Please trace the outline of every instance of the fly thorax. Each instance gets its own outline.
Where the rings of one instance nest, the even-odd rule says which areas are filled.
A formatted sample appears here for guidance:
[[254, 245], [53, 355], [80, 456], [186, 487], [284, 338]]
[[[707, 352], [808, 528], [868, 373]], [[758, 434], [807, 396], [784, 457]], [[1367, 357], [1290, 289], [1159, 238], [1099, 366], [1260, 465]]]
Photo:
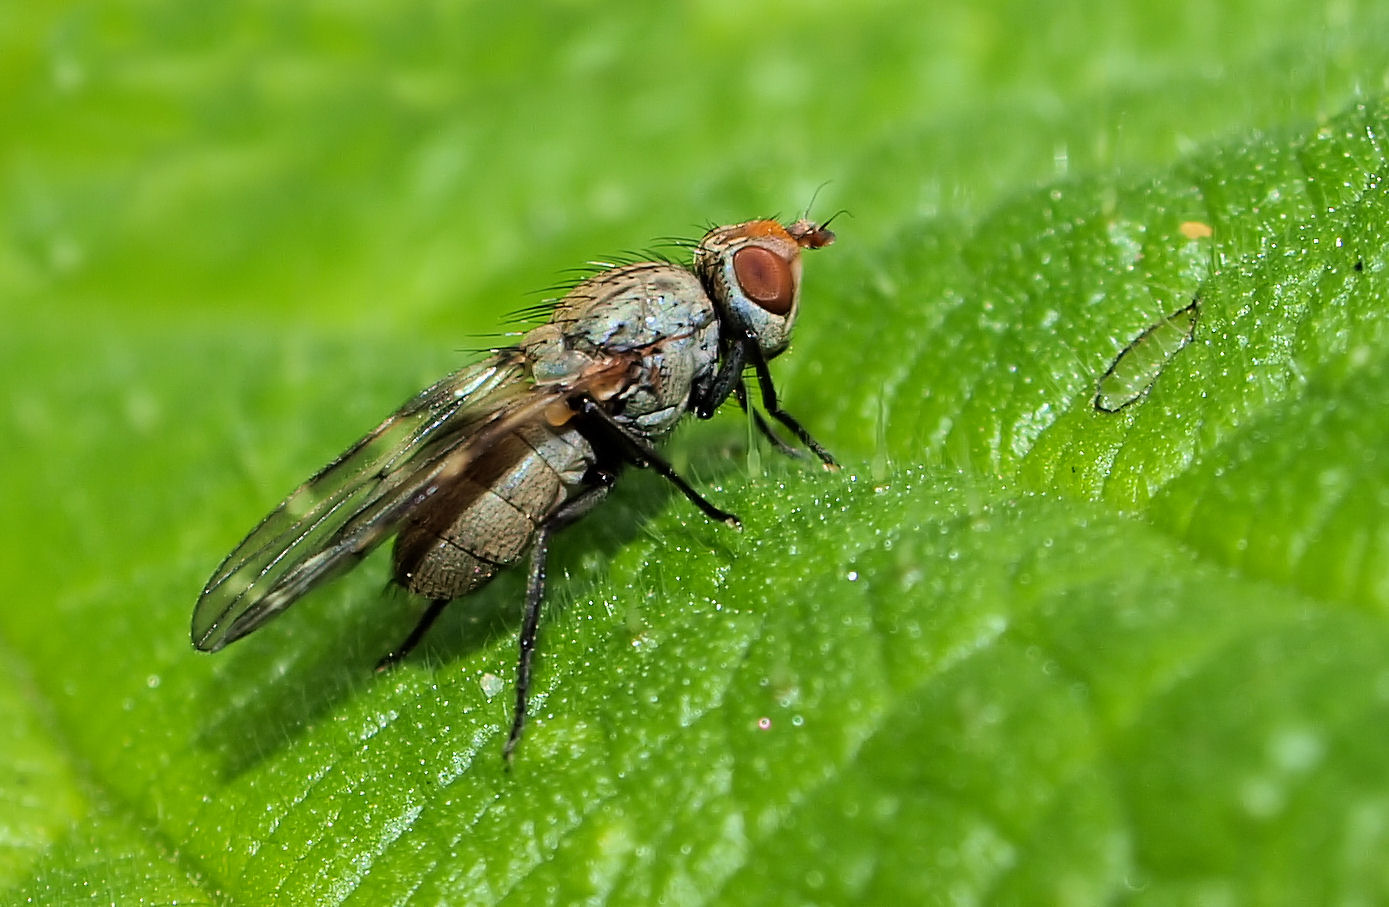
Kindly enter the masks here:
[[529, 363], [533, 380], [538, 385], [543, 385], [572, 382], [595, 364], [595, 358], [568, 346], [563, 333], [555, 324], [547, 324], [538, 327], [527, 333], [521, 344], [522, 350]]
[[711, 323], [696, 330], [668, 338], [642, 351], [630, 373], [630, 382], [609, 402], [609, 411], [629, 429], [653, 441], [670, 431], [689, 410], [689, 402], [695, 384], [707, 381], [717, 365], [718, 347], [717, 325]]
[[687, 268], [661, 261], [613, 267], [575, 285], [558, 303], [551, 323], [532, 330], [521, 343], [536, 385], [571, 384], [596, 400], [623, 425], [650, 440], [667, 433], [687, 411], [695, 383], [705, 383], [718, 364], [720, 325], [717, 310], [698, 277]]

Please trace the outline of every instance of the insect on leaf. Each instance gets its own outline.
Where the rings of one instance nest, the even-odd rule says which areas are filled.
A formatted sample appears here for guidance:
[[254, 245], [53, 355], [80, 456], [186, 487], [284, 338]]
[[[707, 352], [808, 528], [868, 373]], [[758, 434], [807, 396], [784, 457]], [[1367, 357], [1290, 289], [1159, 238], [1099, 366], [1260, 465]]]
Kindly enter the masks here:
[[1097, 410], [1113, 413], [1117, 412], [1136, 401], [1148, 391], [1171, 358], [1192, 340], [1199, 313], [1199, 297], [1188, 305], [1146, 329], [1120, 352], [1099, 382], [1094, 404]]

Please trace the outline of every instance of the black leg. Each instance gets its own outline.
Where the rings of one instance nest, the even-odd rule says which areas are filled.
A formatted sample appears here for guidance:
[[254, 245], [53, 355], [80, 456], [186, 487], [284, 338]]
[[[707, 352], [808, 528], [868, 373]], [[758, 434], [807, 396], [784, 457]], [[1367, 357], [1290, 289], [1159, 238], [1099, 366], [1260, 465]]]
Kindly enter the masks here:
[[756, 342], [756, 337], [750, 334], [746, 346], [748, 355], [754, 367], [761, 390], [762, 403], [768, 414], [786, 427], [819, 458], [827, 469], [838, 470], [838, 464], [830, 453], [818, 443], [796, 419], [779, 406], [774, 386], [766, 360]]
[[519, 640], [519, 656], [517, 672], [516, 702], [512, 727], [503, 751], [503, 759], [509, 765], [515, 748], [519, 742], [523, 732], [527, 711], [533, 656], [544, 592], [547, 554], [551, 529], [547, 524], [538, 530], [531, 551], [531, 557], [522, 624]]
[[691, 397], [691, 406], [697, 417], [703, 420], [711, 419], [717, 409], [743, 382], [742, 376], [746, 365], [746, 356], [740, 343], [729, 344], [721, 353], [722, 361], [718, 370], [708, 382], [696, 387]]
[[745, 413], [750, 412], [757, 428], [765, 436], [778, 452], [790, 457], [801, 459], [805, 457], [804, 451], [789, 444], [777, 435], [758, 410], [750, 408], [745, 383], [741, 381], [735, 386], [734, 394], [739, 405]]
[[591, 508], [598, 498], [605, 495], [615, 476], [604, 474], [596, 485], [587, 489], [566, 503], [551, 517], [538, 527], [532, 545], [522, 624], [519, 640], [519, 656], [517, 670], [516, 704], [511, 730], [503, 751], [503, 757], [508, 766], [524, 729], [529, 697], [533, 656], [544, 595], [548, 549], [551, 535], [571, 524]]
[[575, 402], [580, 412], [601, 424], [627, 447], [628, 458], [640, 468], [651, 468], [673, 484], [711, 520], [722, 522], [735, 528], [740, 528], [741, 524], [737, 517], [716, 507], [708, 501], [683, 479], [666, 460], [645, 441], [633, 435], [592, 399], [584, 397]]
[[379, 660], [375, 668], [378, 673], [390, 669], [407, 657], [418, 644], [449, 603], [449, 599], [440, 599], [432, 601], [414, 628], [402, 643]]

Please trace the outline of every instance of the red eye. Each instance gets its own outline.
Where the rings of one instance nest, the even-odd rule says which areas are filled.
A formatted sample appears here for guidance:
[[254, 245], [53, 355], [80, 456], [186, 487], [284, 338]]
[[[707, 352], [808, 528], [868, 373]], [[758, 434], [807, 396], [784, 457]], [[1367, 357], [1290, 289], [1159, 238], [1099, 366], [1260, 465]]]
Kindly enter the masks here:
[[781, 257], [768, 249], [758, 246], [745, 246], [733, 255], [733, 269], [741, 290], [762, 308], [774, 315], [784, 315], [790, 310], [794, 297], [794, 282], [789, 264]]

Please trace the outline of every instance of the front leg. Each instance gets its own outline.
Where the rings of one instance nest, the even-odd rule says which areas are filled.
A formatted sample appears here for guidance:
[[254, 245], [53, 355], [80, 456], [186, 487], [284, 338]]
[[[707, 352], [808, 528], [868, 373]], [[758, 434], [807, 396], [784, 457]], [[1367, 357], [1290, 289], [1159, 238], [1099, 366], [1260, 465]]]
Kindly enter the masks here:
[[762, 403], [768, 414], [786, 427], [821, 460], [826, 469], [838, 470], [838, 463], [828, 451], [818, 443], [800, 423], [787, 412], [780, 408], [771, 375], [765, 358], [762, 354], [755, 335], [748, 333], [745, 342], [741, 344], [755, 371], [761, 391]]
[[704, 386], [697, 386], [691, 396], [691, 407], [698, 418], [706, 420], [712, 417], [718, 408], [742, 382], [742, 376], [747, 360], [741, 344], [736, 343], [731, 345], [724, 356], [717, 372]]
[[790, 445], [777, 434], [767, 422], [760, 411], [750, 406], [745, 382], [740, 380], [735, 387], [734, 395], [741, 409], [746, 413], [750, 413], [758, 430], [764, 435], [777, 451], [787, 456], [798, 459], [802, 459], [806, 456], [803, 451]]

